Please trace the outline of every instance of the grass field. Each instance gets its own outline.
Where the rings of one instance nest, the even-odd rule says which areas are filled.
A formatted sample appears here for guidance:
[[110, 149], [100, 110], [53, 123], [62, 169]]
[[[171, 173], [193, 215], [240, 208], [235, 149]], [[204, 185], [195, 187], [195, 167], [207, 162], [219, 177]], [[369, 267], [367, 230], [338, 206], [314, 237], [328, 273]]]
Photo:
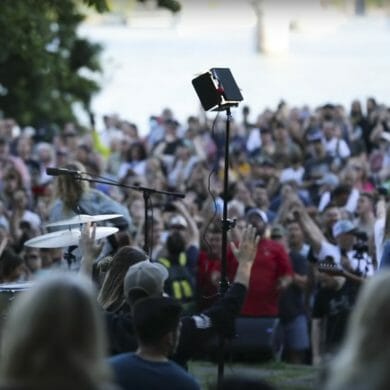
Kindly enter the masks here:
[[[270, 362], [259, 364], [254, 364], [232, 363], [226, 362], [224, 374], [225, 376], [238, 374], [245, 375], [265, 380], [271, 384], [275, 385], [278, 389], [283, 390], [287, 389], [292, 390], [307, 390], [316, 389], [317, 380], [319, 371], [311, 366], [295, 365], [289, 365], [284, 363], [274, 362]], [[217, 365], [213, 363], [201, 361], [195, 361], [190, 363], [189, 371], [197, 378], [201, 385], [202, 389], [207, 390], [210, 385], [216, 382], [217, 378]]]

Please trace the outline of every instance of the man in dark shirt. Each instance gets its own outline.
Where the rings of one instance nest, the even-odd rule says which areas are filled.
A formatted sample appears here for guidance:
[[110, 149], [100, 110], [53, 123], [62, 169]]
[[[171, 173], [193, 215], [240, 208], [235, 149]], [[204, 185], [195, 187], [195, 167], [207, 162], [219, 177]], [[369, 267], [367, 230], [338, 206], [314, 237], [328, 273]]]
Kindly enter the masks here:
[[326, 319], [324, 354], [326, 355], [335, 353], [343, 340], [349, 316], [354, 305], [355, 298], [355, 294], [350, 281], [345, 281], [340, 288], [332, 286], [326, 285], [319, 289], [314, 303], [312, 317], [314, 321], [322, 320]]
[[193, 390], [201, 389], [196, 381], [181, 367], [167, 358], [175, 351], [178, 343], [180, 331], [180, 314], [182, 310], [180, 303], [174, 299], [165, 297], [151, 297], [138, 300], [133, 309], [133, 318], [134, 328], [139, 347], [136, 352], [130, 352], [112, 357], [109, 361], [114, 373], [117, 382], [123, 390], [129, 389], [148, 390], [159, 389], [180, 390], [184, 389]]

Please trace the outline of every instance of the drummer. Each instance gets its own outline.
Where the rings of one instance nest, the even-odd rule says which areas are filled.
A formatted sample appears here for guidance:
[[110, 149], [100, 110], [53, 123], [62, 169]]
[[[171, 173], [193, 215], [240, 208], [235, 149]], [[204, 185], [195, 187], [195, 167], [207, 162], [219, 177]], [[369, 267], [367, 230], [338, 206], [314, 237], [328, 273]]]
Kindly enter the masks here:
[[[123, 217], [113, 219], [111, 223], [119, 229], [121, 234], [127, 233], [132, 223], [132, 221], [127, 208], [98, 190], [90, 187], [89, 182], [82, 180], [77, 180], [74, 176], [58, 176], [55, 182], [55, 188], [56, 198], [53, 203], [49, 216], [49, 222], [55, 222], [72, 217], [79, 214], [97, 215], [100, 214], [119, 214]], [[102, 256], [105, 256], [116, 250], [118, 245], [112, 235], [103, 249]], [[85, 172], [84, 166], [78, 162], [66, 164], [64, 168], [71, 170]], [[80, 254], [76, 252], [76, 264], [80, 261]], [[65, 228], [60, 226], [52, 230], [60, 230]]]
[[[79, 180], [72, 176], [68, 175], [57, 176], [55, 183], [55, 190], [56, 198], [50, 211], [49, 218], [49, 222], [54, 222], [81, 214], [95, 215], [102, 214], [121, 214], [122, 218], [116, 218], [112, 223], [121, 230], [128, 230], [132, 222], [127, 208], [122, 205], [102, 192], [96, 189], [90, 187], [89, 182], [83, 180]], [[75, 171], [85, 172], [84, 166], [78, 162], [66, 164], [64, 168]]]

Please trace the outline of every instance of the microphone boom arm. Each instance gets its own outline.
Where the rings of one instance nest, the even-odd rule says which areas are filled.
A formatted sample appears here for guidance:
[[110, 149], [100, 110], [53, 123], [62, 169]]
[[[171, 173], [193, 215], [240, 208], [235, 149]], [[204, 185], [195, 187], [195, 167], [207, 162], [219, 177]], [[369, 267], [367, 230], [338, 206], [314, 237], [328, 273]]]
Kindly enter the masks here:
[[[85, 181], [92, 183], [106, 184], [118, 187], [130, 189], [138, 191], [142, 191], [144, 200], [144, 245], [143, 250], [151, 257], [149, 252], [148, 231], [148, 207], [150, 196], [154, 194], [160, 194], [182, 199], [186, 197], [184, 193], [159, 190], [141, 186], [128, 185], [114, 181], [104, 178], [95, 178], [87, 177], [80, 172], [76, 172], [78, 173], [73, 175], [75, 179]], [[85, 174], [89, 175], [88, 173]]]

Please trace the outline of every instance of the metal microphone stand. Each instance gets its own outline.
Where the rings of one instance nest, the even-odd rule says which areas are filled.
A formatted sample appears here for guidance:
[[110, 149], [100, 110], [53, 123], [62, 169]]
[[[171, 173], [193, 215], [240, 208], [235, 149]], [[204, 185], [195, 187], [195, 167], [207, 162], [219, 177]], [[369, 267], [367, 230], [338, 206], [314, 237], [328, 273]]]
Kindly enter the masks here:
[[[229, 68], [212, 68], [205, 73], [199, 75], [192, 80], [192, 84], [201, 101], [202, 106], [206, 112], [211, 109], [214, 111], [226, 111], [227, 116], [226, 125], [224, 160], [224, 175], [223, 206], [222, 233], [221, 273], [221, 279], [219, 289], [219, 295], [223, 296], [226, 292], [228, 288], [227, 274], [226, 270], [227, 266], [227, 232], [235, 223], [228, 220], [227, 215], [228, 184], [229, 162], [229, 152], [230, 130], [231, 114], [230, 107], [236, 107], [243, 98], [239, 88]], [[225, 341], [223, 335], [219, 335], [218, 381], [218, 388], [220, 387], [224, 371], [224, 347]]]
[[[229, 283], [227, 279], [227, 244], [228, 246], [227, 234], [230, 229], [234, 227], [235, 221], [228, 219], [227, 210], [228, 191], [229, 181], [229, 152], [230, 130], [230, 123], [232, 118], [231, 113], [230, 106], [226, 106], [226, 130], [225, 137], [224, 160], [223, 208], [222, 225], [222, 243], [221, 266], [221, 276], [219, 288], [219, 294], [222, 298], [224, 296], [229, 286]], [[218, 367], [218, 385], [220, 385], [223, 378], [224, 372], [225, 339], [223, 335], [219, 335]]]
[[[148, 207], [150, 204], [149, 200], [152, 194], [160, 194], [170, 196], [177, 198], [184, 198], [185, 194], [184, 193], [164, 191], [141, 186], [135, 186], [123, 184], [106, 178], [93, 178], [93, 175], [86, 173], [84, 173], [92, 177], [86, 177], [81, 174], [76, 174], [74, 179], [85, 181], [92, 183], [97, 183], [110, 185], [123, 188], [131, 189], [143, 192], [144, 206], [145, 210], [144, 217], [145, 218], [144, 225], [144, 246], [143, 248], [145, 252], [150, 255], [149, 250], [150, 250], [149, 245], [148, 233], [149, 231], [149, 223], [148, 219], [149, 213]], [[153, 220], [152, 225], [153, 227]]]

